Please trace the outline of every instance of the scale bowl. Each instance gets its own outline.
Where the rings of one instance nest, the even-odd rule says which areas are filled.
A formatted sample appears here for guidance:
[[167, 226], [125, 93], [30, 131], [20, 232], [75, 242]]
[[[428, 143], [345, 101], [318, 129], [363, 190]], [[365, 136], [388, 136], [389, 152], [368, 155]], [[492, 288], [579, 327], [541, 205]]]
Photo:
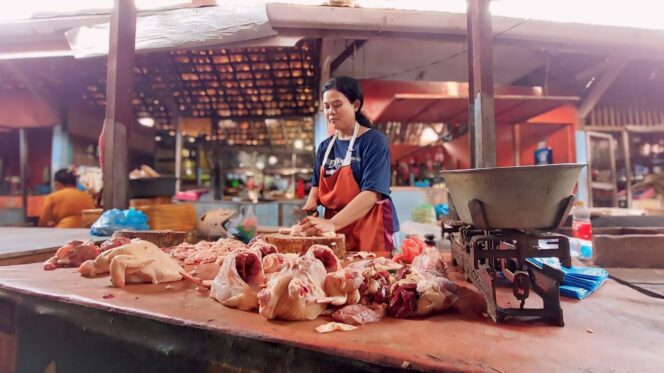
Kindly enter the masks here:
[[505, 167], [443, 171], [442, 176], [445, 180], [450, 193], [453, 205], [463, 223], [478, 225], [473, 220], [469, 203], [473, 200], [480, 201], [484, 211], [484, 219], [488, 228], [503, 229], [548, 229], [557, 228], [568, 197], [572, 194], [580, 172], [586, 164], [555, 164], [552, 165]]

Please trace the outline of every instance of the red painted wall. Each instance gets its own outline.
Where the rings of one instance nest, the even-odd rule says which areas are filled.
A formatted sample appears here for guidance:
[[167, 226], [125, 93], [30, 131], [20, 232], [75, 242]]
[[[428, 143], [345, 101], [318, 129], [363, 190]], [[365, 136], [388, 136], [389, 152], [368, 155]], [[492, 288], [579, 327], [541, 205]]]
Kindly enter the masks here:
[[[33, 188], [38, 185], [43, 184], [48, 180], [44, 177], [49, 175], [51, 160], [52, 132], [51, 128], [31, 128], [26, 130], [28, 143], [28, 184], [29, 188]], [[4, 177], [11, 176], [20, 176], [20, 168], [19, 139], [18, 130], [13, 131], [0, 134], [0, 157], [2, 157], [4, 164]]]
[[[573, 105], [566, 105], [533, 118], [522, 124], [514, 125], [496, 125], [496, 161], [498, 166], [510, 166], [515, 165], [514, 152], [515, 140], [519, 147], [520, 164], [525, 165], [534, 163], [533, 152], [537, 146], [539, 141], [545, 140], [548, 146], [552, 147], [554, 154], [554, 162], [558, 163], [569, 162], [575, 162], [575, 130], [577, 123], [577, 108]], [[454, 96], [467, 96], [467, 83], [447, 82], [413, 82], [378, 80], [362, 80], [360, 82], [365, 98], [365, 104], [363, 109], [370, 118], [375, 118], [393, 98], [395, 94], [404, 93], [439, 94]], [[464, 168], [470, 168], [470, 147], [468, 134], [444, 144], [445, 154], [445, 168], [449, 169]], [[532, 94], [536, 92], [535, 88], [523, 87], [495, 87], [496, 94]], [[401, 154], [417, 146], [408, 147], [392, 145], [391, 148], [393, 161]]]
[[446, 153], [444, 146], [433, 146], [424, 148], [417, 145], [410, 145], [394, 144], [390, 146], [391, 163], [394, 164], [400, 159], [405, 156], [404, 160], [409, 160], [413, 158], [419, 163], [425, 163], [429, 155], [432, 159], [438, 150], [442, 151], [444, 156]]
[[[416, 94], [435, 94], [459, 97], [468, 97], [468, 83], [460, 82], [442, 82], [420, 81], [416, 82], [384, 80], [360, 80], [360, 84], [365, 98], [365, 103], [363, 109], [368, 116], [372, 119], [377, 117], [378, 115], [392, 99], [395, 94], [401, 94], [405, 93]], [[538, 95], [538, 90], [532, 87], [498, 86], [495, 89], [495, 94], [513, 94], [534, 95]]]
[[0, 125], [4, 127], [17, 128], [49, 127], [59, 122], [58, 119], [45, 104], [28, 93], [0, 93]]

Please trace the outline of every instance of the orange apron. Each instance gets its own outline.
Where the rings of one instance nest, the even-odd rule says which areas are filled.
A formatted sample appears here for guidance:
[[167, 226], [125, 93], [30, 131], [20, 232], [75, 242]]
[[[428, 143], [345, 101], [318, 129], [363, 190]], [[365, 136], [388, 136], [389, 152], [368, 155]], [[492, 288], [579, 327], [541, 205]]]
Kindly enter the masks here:
[[[354, 250], [371, 251], [384, 256], [389, 255], [394, 246], [393, 212], [389, 197], [377, 202], [366, 215], [337, 232], [345, 235], [347, 250]], [[353, 175], [350, 163], [354, 144], [360, 126], [356, 122], [353, 136], [350, 142], [346, 155], [340, 168], [333, 174], [325, 177], [325, 164], [337, 138], [337, 134], [334, 135], [328, 146], [321, 166], [319, 188], [319, 201], [325, 208], [325, 218], [329, 219], [351, 202], [361, 191], [359, 186]]]

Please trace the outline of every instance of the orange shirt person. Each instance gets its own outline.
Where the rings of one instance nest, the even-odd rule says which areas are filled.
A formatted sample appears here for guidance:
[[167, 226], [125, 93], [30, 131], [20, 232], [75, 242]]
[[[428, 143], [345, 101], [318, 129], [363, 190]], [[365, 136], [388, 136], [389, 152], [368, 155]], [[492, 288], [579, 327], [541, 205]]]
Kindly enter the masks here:
[[95, 208], [92, 198], [88, 193], [81, 191], [76, 188], [77, 180], [74, 174], [64, 169], [55, 172], [55, 191], [46, 197], [44, 205], [39, 222], [39, 226], [47, 227], [68, 228], [83, 228], [82, 219], [81, 214], [82, 210]]

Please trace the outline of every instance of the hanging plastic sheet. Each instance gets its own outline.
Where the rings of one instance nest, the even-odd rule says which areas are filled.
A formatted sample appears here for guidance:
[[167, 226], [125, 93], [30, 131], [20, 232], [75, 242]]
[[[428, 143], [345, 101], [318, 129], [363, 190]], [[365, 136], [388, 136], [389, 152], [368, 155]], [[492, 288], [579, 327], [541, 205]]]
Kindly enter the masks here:
[[[251, 40], [262, 40], [277, 36], [277, 32], [272, 28], [268, 19], [265, 5], [259, 2], [230, 0], [223, 2], [223, 6], [191, 8], [157, 12], [155, 14], [137, 17], [136, 30], [136, 51], [179, 49], [231, 44]], [[83, 26], [68, 30], [65, 34], [71, 49], [74, 53], [75, 58], [82, 58], [107, 55], [109, 44], [109, 23], [104, 23], [91, 26]]]

